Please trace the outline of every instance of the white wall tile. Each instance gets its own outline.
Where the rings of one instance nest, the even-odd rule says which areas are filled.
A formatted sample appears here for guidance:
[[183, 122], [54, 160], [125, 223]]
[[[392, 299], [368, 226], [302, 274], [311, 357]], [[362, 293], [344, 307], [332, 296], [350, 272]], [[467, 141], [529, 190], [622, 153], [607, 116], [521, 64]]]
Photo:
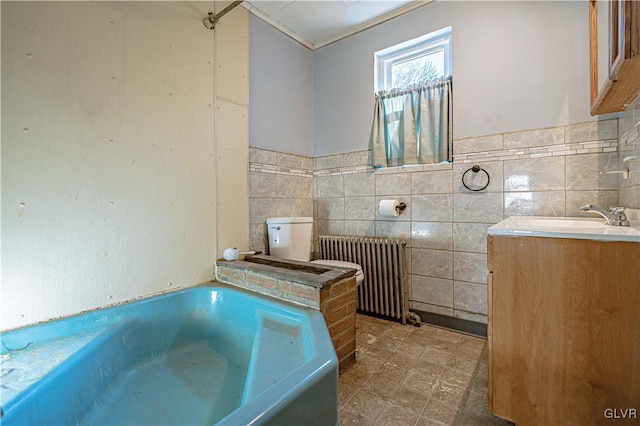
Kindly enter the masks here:
[[503, 219], [502, 193], [468, 193], [466, 194], [454, 194], [454, 222], [494, 223], [495, 224]]
[[566, 159], [566, 188], [569, 190], [610, 190], [618, 188], [621, 175], [617, 174], [604, 175], [603, 172], [620, 170], [618, 163], [618, 152], [568, 156]]
[[375, 197], [371, 196], [372, 197], [345, 197], [344, 199], [345, 219], [350, 220], [375, 220], [377, 206]]
[[[465, 188], [462, 182], [463, 174], [468, 173], [464, 176], [465, 182], [471, 189], [478, 189], [483, 187], [488, 182], [488, 186], [480, 192], [498, 192], [503, 191], [503, 182], [504, 170], [503, 161], [481, 161], [470, 164], [455, 164], [453, 168], [453, 182], [454, 192], [467, 193], [471, 192], [469, 189]], [[466, 172], [476, 164], [486, 171], [489, 176], [489, 179], [483, 171], [473, 172], [473, 170]]]
[[453, 196], [450, 194], [427, 194], [423, 195], [413, 195], [411, 198], [411, 219], [415, 221], [420, 221], [429, 222], [436, 221], [451, 222], [453, 218]]
[[487, 230], [492, 224], [472, 223], [453, 223], [453, 236], [454, 250], [456, 251], [480, 253], [487, 253], [487, 248], [486, 240], [487, 234]]
[[454, 286], [452, 280], [416, 275], [412, 275], [411, 290], [410, 300], [419, 301], [423, 303], [445, 307], [454, 307]]
[[454, 279], [457, 281], [463, 281], [486, 284], [487, 274], [487, 255], [485, 254], [459, 252], [455, 252], [454, 259]]
[[565, 191], [545, 191], [543, 192], [518, 192], [504, 193], [504, 216], [521, 215], [552, 216], [556, 217], [565, 216], [566, 212], [565, 207]]
[[342, 175], [331, 175], [327, 176], [320, 176], [316, 177], [317, 191], [316, 195], [318, 198], [337, 197], [344, 197], [344, 181]]
[[411, 270], [412, 274], [422, 275], [439, 278], [453, 279], [453, 252], [449, 251], [425, 249], [415, 248], [410, 249], [411, 257]]
[[323, 219], [344, 220], [345, 216], [344, 212], [344, 208], [345, 198], [318, 198], [315, 203], [316, 205], [316, 214], [318, 219]]
[[448, 170], [446, 171], [433, 171], [413, 173], [410, 174], [411, 180], [411, 190], [413, 195], [417, 194], [438, 193], [443, 193], [447, 194], [452, 192], [452, 171]]
[[410, 222], [399, 222], [387, 221], [375, 220], [375, 237], [393, 238], [404, 239], [410, 242], [411, 233], [410, 226]]
[[345, 235], [375, 237], [375, 224], [376, 222], [372, 220], [368, 221], [360, 220], [344, 220], [344, 229]]
[[479, 314], [487, 315], [487, 286], [483, 284], [469, 283], [471, 282], [454, 281], [454, 309]]
[[551, 145], [562, 144], [564, 143], [564, 127], [556, 127], [554, 128], [529, 130], [504, 134], [504, 149], [515, 149], [529, 147], [534, 147]]
[[618, 120], [614, 119], [606, 120], [596, 121], [566, 126], [565, 131], [565, 142], [568, 143], [590, 141], [595, 141], [609, 139], [618, 139]]
[[607, 209], [611, 206], [619, 206], [619, 192], [615, 190], [608, 191], [566, 191], [565, 212], [566, 216], [583, 217], [596, 217], [596, 215], [586, 215], [578, 210], [580, 206], [587, 204], [597, 205]]
[[452, 230], [453, 226], [451, 222], [419, 222], [413, 221], [411, 224], [411, 239], [412, 247], [445, 250], [453, 250], [453, 243]]
[[276, 185], [277, 197], [282, 198], [309, 198], [309, 196], [312, 192], [313, 179], [312, 177], [292, 175], [282, 174], [276, 174]]
[[551, 158], [523, 159], [523, 160], [506, 161], [504, 165], [504, 191], [540, 191], [565, 190], [565, 157], [553, 157]]
[[404, 195], [411, 194], [411, 176], [407, 173], [385, 174], [380, 174], [376, 173], [375, 178], [375, 187], [376, 195], [385, 196], [387, 195], [392, 196]]
[[375, 175], [371, 173], [352, 173], [343, 175], [344, 183], [344, 197], [357, 196], [364, 196], [375, 195]]
[[475, 137], [455, 140], [453, 142], [453, 154], [461, 154], [473, 152], [503, 150], [503, 134], [498, 134], [496, 135], [492, 135], [479, 137]]

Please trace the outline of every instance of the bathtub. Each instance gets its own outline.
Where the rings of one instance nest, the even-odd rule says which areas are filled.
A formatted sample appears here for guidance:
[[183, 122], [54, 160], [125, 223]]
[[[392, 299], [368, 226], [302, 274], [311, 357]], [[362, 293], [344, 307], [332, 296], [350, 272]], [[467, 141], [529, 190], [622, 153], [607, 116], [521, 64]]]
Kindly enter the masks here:
[[2, 333], [1, 382], [2, 425], [48, 425], [95, 424], [142, 425], [151, 424], [192, 425], [307, 424], [338, 425], [337, 402], [338, 361], [321, 313], [314, 310], [297, 307], [222, 286], [206, 286], [179, 291]]

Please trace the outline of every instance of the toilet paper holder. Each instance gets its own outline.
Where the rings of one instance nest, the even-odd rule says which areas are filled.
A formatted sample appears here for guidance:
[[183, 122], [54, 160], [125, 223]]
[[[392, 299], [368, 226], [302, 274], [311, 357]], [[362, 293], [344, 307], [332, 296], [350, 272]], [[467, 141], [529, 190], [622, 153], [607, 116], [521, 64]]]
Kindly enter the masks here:
[[400, 215], [406, 208], [406, 204], [404, 202], [400, 202], [396, 199], [390, 199], [384, 200], [384, 199], [379, 202], [378, 209], [378, 214], [382, 217], [396, 217]]

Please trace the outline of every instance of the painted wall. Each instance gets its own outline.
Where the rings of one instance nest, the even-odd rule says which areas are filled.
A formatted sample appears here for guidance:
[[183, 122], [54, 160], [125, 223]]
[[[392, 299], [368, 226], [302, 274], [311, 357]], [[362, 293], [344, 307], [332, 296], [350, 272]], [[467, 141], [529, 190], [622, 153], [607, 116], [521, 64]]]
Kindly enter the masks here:
[[461, 138], [530, 129], [552, 127], [593, 120], [589, 113], [588, 2], [446, 2], [432, 3], [380, 25], [314, 52], [314, 156], [320, 156], [368, 149], [373, 111], [373, 56], [375, 51], [450, 25], [453, 29], [454, 122], [454, 138]]
[[[215, 137], [216, 200], [217, 258], [221, 258], [225, 247], [236, 247], [241, 250], [249, 249], [248, 165], [249, 161], [249, 93], [248, 89], [249, 55], [249, 12], [241, 7], [236, 7], [217, 23], [215, 29]], [[227, 6], [229, 2], [216, 2], [215, 6], [217, 14]]]
[[308, 156], [313, 155], [313, 52], [251, 14], [250, 21], [250, 77], [250, 146]]
[[[2, 2], [2, 330], [174, 288], [191, 286], [211, 279], [216, 251], [216, 195], [214, 157], [214, 33], [203, 28], [202, 19], [213, 6], [213, 2]], [[247, 227], [246, 211], [243, 227]]]

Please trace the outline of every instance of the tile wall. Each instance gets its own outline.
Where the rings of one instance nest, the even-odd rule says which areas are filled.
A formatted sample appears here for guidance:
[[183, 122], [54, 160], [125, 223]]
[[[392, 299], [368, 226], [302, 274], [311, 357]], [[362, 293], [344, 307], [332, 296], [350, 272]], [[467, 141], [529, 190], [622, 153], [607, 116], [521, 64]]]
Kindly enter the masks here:
[[[640, 95], [626, 110], [619, 119], [619, 160], [621, 169], [629, 168], [630, 172], [629, 179], [621, 180], [620, 191], [620, 205], [632, 208], [628, 215], [633, 219], [640, 220], [640, 112]], [[635, 160], [631, 161], [622, 161], [629, 157], [639, 157]]]
[[249, 221], [250, 249], [255, 250], [263, 250], [267, 245], [265, 222], [267, 218], [276, 217], [313, 216], [313, 159], [308, 157], [249, 147]]
[[[486, 229], [504, 218], [513, 215], [580, 216], [577, 208], [586, 202], [603, 206], [617, 205], [621, 175], [601, 175], [602, 171], [619, 170], [618, 136], [618, 119], [454, 140], [454, 163], [448, 164], [410, 166], [375, 170], [369, 165], [369, 150], [311, 159], [252, 148], [250, 152], [250, 208], [252, 248], [264, 247], [264, 220], [269, 216], [314, 215], [315, 236], [325, 234], [375, 236], [403, 238], [408, 242], [411, 289], [410, 307], [417, 310], [486, 323], [487, 304], [486, 272]], [[462, 186], [462, 174], [476, 163], [489, 173], [490, 181], [485, 191], [473, 192]], [[399, 217], [381, 217], [377, 212], [378, 201], [394, 197], [407, 204], [407, 208]], [[625, 138], [637, 149], [640, 112], [630, 113]], [[486, 183], [486, 175], [470, 171], [465, 182], [472, 188]], [[635, 169], [635, 188], [623, 186], [622, 192], [637, 193], [639, 170]]]

